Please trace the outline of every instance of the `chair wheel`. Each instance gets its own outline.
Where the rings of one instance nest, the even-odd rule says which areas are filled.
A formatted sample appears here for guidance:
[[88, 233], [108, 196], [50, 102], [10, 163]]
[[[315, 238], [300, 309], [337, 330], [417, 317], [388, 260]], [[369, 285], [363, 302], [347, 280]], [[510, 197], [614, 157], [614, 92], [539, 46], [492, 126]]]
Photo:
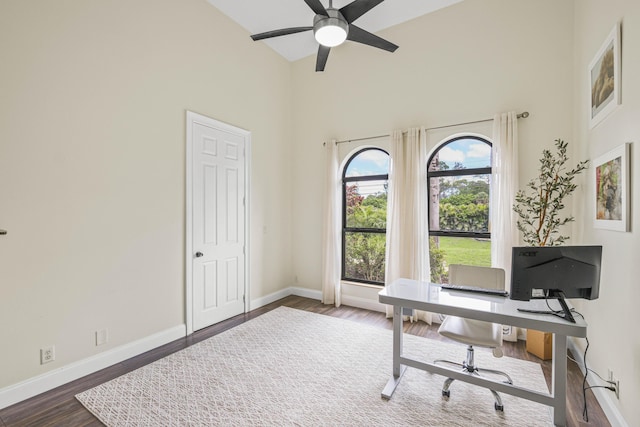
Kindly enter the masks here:
[[499, 403], [494, 403], [494, 407], [496, 411], [499, 411], [504, 412], [504, 406], [502, 405], [497, 404]]
[[442, 390], [442, 396], [446, 397], [450, 397], [450, 390]]

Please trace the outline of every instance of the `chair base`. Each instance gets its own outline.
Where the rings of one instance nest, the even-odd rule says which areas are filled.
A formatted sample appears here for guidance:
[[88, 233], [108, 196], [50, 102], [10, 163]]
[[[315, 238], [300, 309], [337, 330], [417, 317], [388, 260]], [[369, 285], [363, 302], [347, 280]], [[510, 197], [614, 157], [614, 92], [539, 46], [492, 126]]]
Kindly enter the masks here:
[[[454, 362], [442, 359], [435, 360], [434, 363], [448, 363], [460, 367], [462, 371], [473, 375], [481, 376], [481, 373], [488, 373], [505, 376], [506, 380], [504, 383], [513, 384], [511, 377], [506, 373], [501, 371], [490, 369], [481, 369], [474, 365], [474, 351], [473, 346], [469, 345], [467, 349], [467, 359], [461, 363]], [[494, 390], [489, 389], [495, 398], [494, 409], [498, 411], [504, 411], [504, 406], [499, 394]], [[455, 379], [453, 378], [447, 378], [444, 383], [442, 390], [442, 395], [445, 397], [450, 397], [450, 392], [449, 388], [451, 384]]]

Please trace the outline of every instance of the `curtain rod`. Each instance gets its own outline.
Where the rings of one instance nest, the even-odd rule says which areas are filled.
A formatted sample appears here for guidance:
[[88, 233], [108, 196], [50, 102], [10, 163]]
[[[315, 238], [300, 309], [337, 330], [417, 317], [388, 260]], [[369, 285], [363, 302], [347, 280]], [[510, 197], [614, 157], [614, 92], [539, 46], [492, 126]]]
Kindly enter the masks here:
[[[427, 131], [432, 130], [442, 129], [452, 127], [464, 125], [474, 124], [486, 122], [495, 120], [492, 118], [486, 119], [467, 122], [454, 124], [445, 125], [436, 127], [426, 128]], [[336, 141], [336, 144], [361, 141], [387, 137], [392, 136], [389, 134], [385, 134], [387, 135], [382, 135], [366, 137], [361, 138]], [[516, 115], [518, 119], [522, 118], [526, 118], [529, 116], [529, 112], [524, 112]], [[405, 130], [403, 133], [404, 134], [408, 133]]]

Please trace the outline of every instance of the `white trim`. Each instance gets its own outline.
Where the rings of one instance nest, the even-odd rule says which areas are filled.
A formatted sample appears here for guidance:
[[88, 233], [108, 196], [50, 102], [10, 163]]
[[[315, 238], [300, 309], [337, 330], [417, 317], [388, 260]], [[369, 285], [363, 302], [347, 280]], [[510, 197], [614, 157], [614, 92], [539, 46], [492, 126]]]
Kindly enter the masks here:
[[320, 301], [322, 296], [321, 291], [304, 288], [294, 287], [289, 287], [268, 295], [252, 300], [250, 304], [250, 309], [253, 310], [264, 306], [284, 298], [288, 296], [293, 295], [314, 299]]
[[251, 208], [250, 204], [251, 198], [251, 151], [251, 132], [245, 130], [245, 151], [244, 155], [245, 167], [245, 198], [244, 203], [245, 217], [245, 234], [244, 232], [245, 248], [244, 254], [245, 260], [245, 289], [244, 291], [245, 313], [250, 312], [251, 285], [250, 267], [251, 263], [250, 255], [251, 241], [250, 237], [251, 233], [251, 225], [250, 221], [251, 217]]
[[193, 172], [192, 168], [193, 148], [193, 123], [198, 115], [187, 110], [186, 115], [186, 157], [185, 161], [186, 165], [185, 188], [186, 199], [185, 204], [185, 266], [185, 317], [186, 331], [187, 335], [193, 334], [193, 288], [192, 284], [193, 276], [192, 260], [191, 255], [193, 253], [192, 230], [193, 226], [192, 221], [193, 213], [192, 211], [193, 197], [192, 191], [193, 187]]
[[[629, 427], [629, 424], [627, 423], [613, 399], [615, 394], [609, 390], [602, 388], [592, 388], [595, 397], [602, 409], [611, 425], [618, 427]], [[578, 347], [574, 338], [568, 340], [568, 346], [579, 366], [583, 374], [585, 373], [584, 366], [584, 355], [583, 350]], [[602, 385], [599, 383], [595, 384], [588, 380], [589, 385]]]
[[250, 301], [250, 310], [253, 310], [259, 308], [286, 297], [292, 294], [291, 288], [286, 288], [271, 294]]
[[376, 300], [372, 300], [372, 299], [353, 296], [342, 294], [342, 304], [347, 306], [365, 309], [373, 311], [385, 313], [386, 309], [385, 310], [386, 305], [380, 303]]
[[306, 288], [294, 287], [290, 287], [289, 289], [291, 293], [289, 294], [312, 299], [320, 301], [322, 300], [322, 292], [319, 290], [315, 290]]
[[250, 221], [250, 182], [251, 176], [250, 172], [251, 164], [250, 160], [251, 152], [251, 132], [247, 130], [231, 125], [197, 113], [186, 110], [186, 170], [185, 191], [186, 195], [185, 206], [186, 237], [185, 244], [185, 320], [187, 336], [194, 332], [193, 321], [193, 281], [192, 261], [193, 247], [192, 236], [193, 226], [192, 221], [193, 185], [192, 178], [193, 172], [192, 168], [193, 146], [193, 124], [197, 123], [243, 137], [245, 145], [244, 160], [245, 177], [244, 200], [244, 216], [245, 220], [244, 245], [245, 274], [244, 293], [245, 297], [244, 308], [245, 313], [250, 311]]
[[[322, 297], [322, 291], [298, 287], [289, 287], [251, 301], [251, 311], [274, 302], [291, 295], [303, 297], [321, 301]], [[385, 305], [381, 304], [376, 300], [353, 296], [346, 295], [342, 294], [342, 305], [370, 310], [380, 312], [385, 312]]]
[[75, 380], [146, 352], [183, 337], [186, 335], [186, 326], [182, 324], [149, 336], [78, 361], [4, 388], [0, 390], [0, 409], [2, 409]]

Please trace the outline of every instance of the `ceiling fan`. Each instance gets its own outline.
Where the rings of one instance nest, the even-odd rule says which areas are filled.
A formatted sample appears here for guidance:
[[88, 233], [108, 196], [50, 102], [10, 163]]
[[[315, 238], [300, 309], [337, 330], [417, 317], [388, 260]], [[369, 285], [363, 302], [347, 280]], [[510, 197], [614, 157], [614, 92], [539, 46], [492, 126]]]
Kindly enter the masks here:
[[285, 28], [252, 35], [251, 38], [255, 41], [312, 30], [315, 38], [319, 43], [319, 47], [316, 62], [316, 71], [324, 71], [331, 47], [335, 47], [348, 40], [375, 47], [392, 52], [396, 50], [399, 46], [366, 31], [352, 23], [384, 0], [356, 0], [339, 9], [333, 8], [333, 1], [329, 0], [329, 7], [325, 8], [319, 0], [303, 0], [316, 14], [313, 21], [313, 26]]

